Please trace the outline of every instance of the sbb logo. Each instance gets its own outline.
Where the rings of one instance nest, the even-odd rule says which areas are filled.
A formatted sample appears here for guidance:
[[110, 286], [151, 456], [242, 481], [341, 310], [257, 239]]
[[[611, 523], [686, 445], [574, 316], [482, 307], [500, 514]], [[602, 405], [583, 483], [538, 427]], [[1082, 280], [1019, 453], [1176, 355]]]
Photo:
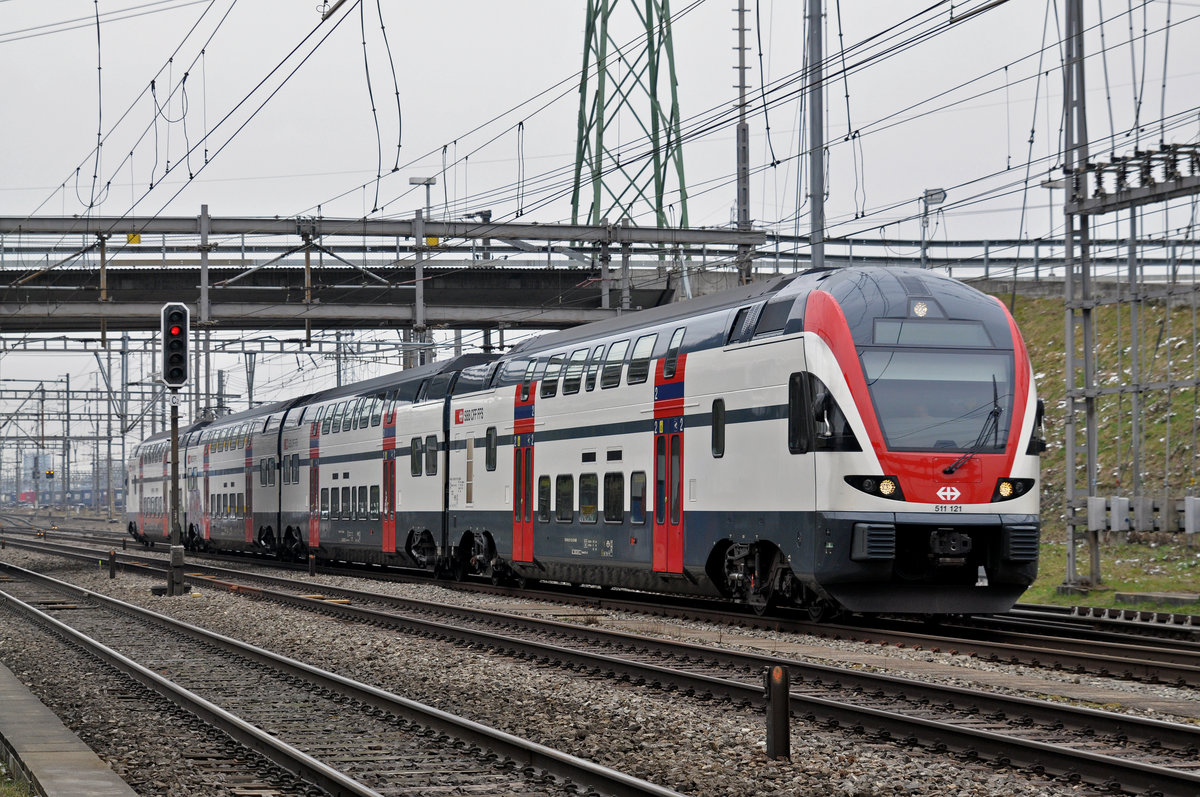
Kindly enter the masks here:
[[467, 422], [482, 420], [484, 416], [484, 410], [480, 407], [468, 409], [456, 409], [454, 415], [454, 422], [456, 426]]
[[957, 488], [948, 486], [940, 488], [937, 492], [938, 497], [943, 501], [949, 502], [957, 500], [961, 494]]

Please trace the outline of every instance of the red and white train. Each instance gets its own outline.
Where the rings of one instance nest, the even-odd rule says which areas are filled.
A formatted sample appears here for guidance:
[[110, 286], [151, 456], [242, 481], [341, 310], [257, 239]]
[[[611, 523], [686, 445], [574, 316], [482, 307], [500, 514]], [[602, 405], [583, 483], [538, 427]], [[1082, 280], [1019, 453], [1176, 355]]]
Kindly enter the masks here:
[[[853, 267], [809, 272], [538, 337], [500, 356], [470, 355], [192, 425], [179, 434], [184, 538], [190, 548], [267, 551], [280, 556], [400, 564], [449, 575], [566, 582], [723, 596], [762, 611], [776, 603], [807, 607], [814, 617], [837, 611], [933, 614], [1006, 611], [1035, 577], [1039, 548], [1039, 461], [1042, 415], [1025, 346], [1004, 304], [960, 282], [918, 269]], [[144, 543], [167, 538], [168, 439], [161, 433], [138, 445], [128, 470], [128, 530]]]

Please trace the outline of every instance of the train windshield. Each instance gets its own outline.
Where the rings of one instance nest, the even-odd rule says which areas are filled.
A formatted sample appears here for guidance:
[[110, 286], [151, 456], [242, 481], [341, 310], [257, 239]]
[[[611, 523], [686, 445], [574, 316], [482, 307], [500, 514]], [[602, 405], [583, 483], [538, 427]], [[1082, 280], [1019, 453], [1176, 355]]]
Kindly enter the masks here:
[[[963, 452], [975, 448], [984, 453], [1003, 450], [1008, 438], [1013, 405], [1013, 354], [1003, 351], [900, 350], [869, 348], [861, 351], [863, 368], [886, 444], [890, 450]], [[988, 418], [999, 408], [998, 422], [991, 424]]]

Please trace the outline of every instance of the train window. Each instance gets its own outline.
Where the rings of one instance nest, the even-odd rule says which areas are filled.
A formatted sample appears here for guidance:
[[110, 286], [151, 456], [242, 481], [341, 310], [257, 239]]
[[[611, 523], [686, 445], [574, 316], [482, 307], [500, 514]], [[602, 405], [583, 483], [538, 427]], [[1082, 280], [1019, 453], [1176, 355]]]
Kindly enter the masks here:
[[330, 490], [330, 519], [338, 519], [340, 515], [340, 492], [338, 488], [335, 487]]
[[437, 469], [438, 439], [436, 435], [430, 435], [425, 438], [425, 469], [426, 475], [437, 475]]
[[647, 480], [644, 472], [639, 471], [631, 474], [630, 481], [630, 498], [631, 522], [635, 524], [644, 524], [646, 517], [646, 503], [645, 505]]
[[575, 394], [579, 391], [588, 350], [584, 348], [572, 352], [564, 373], [562, 390], [563, 394]]
[[581, 474], [579, 482], [580, 500], [580, 522], [585, 523], [596, 523], [598, 519], [599, 487], [599, 480], [596, 473]]
[[326, 435], [330, 433], [331, 429], [331, 424], [333, 412], [329, 407], [329, 405], [323, 405], [319, 411], [318, 418], [321, 424], [321, 434]]
[[410, 474], [415, 477], [422, 475], [422, 441], [420, 437], [413, 437], [411, 441], [410, 458]]
[[536, 360], [529, 361], [522, 379], [520, 395], [522, 401], [527, 401], [529, 398], [530, 387], [533, 380], [533, 376], [537, 366]]
[[239, 516], [245, 514], [245, 504], [244, 493], [237, 493], [237, 512]]
[[565, 358], [565, 354], [556, 354], [551, 357], [548, 363], [544, 378], [542, 380], [540, 392], [542, 398], [554, 397], [557, 393], [559, 376], [562, 369], [563, 362]]
[[370, 408], [370, 424], [373, 428], [379, 426], [381, 422], [382, 404], [382, 398], [378, 395], [371, 397]]
[[259, 474], [260, 486], [266, 486], [267, 482], [266, 462], [265, 458], [259, 460]]
[[[357, 488], [358, 497], [357, 498], [357, 508], [356, 519], [365, 520], [369, 518], [368, 511], [368, 487], [364, 485]], [[378, 518], [378, 506], [376, 503], [376, 518]]]
[[300, 455], [297, 453], [292, 455], [293, 484], [298, 484], [300, 481]]
[[377, 485], [371, 485], [370, 488], [369, 502], [370, 520], [380, 520], [380, 487]]
[[485, 440], [486, 444], [485, 453], [485, 467], [487, 471], [495, 471], [497, 466], [498, 433], [496, 427], [488, 427], [485, 434]]
[[585, 389], [590, 392], [595, 388], [597, 376], [604, 354], [605, 345], [601, 344], [595, 348], [588, 364], [586, 372]]
[[556, 520], [565, 523], [572, 522], [574, 514], [574, 479], [572, 475], [559, 475], [556, 479]]
[[669, 344], [668, 349], [664, 363], [664, 378], [670, 379], [675, 377], [678, 359], [686, 331], [686, 327], [680, 327], [673, 332]]
[[346, 402], [340, 402], [335, 405], [331, 411], [332, 418], [330, 432], [334, 434], [340, 433], [342, 418], [345, 410]]
[[725, 399], [715, 399], [712, 404], [711, 431], [711, 451], [714, 458], [724, 457], [725, 449]]
[[386, 417], [390, 418], [390, 423], [394, 423], [394, 414], [396, 409], [397, 395], [397, 391], [393, 389], [388, 391], [385, 400], [384, 413]]
[[666, 439], [668, 435], [656, 435], [655, 494], [655, 523], [662, 525], [666, 520]]
[[222, 494], [221, 509], [221, 516], [229, 516], [229, 494]]
[[604, 519], [606, 523], [618, 523], [623, 520], [624, 504], [624, 477], [622, 473], [606, 473], [604, 477]]
[[268, 458], [268, 485], [273, 487], [276, 483], [276, 478], [277, 462], [275, 457]]
[[613, 343], [609, 349], [601, 376], [601, 388], [606, 389], [618, 386], [621, 380], [621, 372], [629, 345], [629, 340], [622, 340]]
[[368, 428], [371, 420], [372, 407], [375, 400], [371, 397], [363, 397], [358, 406], [358, 413], [356, 423], [356, 428]]
[[550, 519], [551, 509], [551, 481], [549, 476], [544, 475], [538, 478], [538, 520], [544, 523], [548, 523]]
[[753, 336], [755, 339], [781, 333], [785, 328], [796, 298], [788, 298], [772, 300], [763, 309], [754, 330]]
[[634, 346], [627, 375], [627, 384], [637, 384], [647, 381], [650, 369], [651, 355], [657, 339], [657, 334], [650, 334], [638, 338]]
[[359, 412], [363, 402], [362, 398], [351, 399], [347, 408], [347, 413], [343, 422], [343, 430], [349, 430], [358, 429], [360, 416]]
[[348, 485], [341, 488], [341, 518], [348, 520], [353, 519], [353, 500], [351, 497], [351, 489]]
[[792, 373], [789, 378], [788, 411], [788, 449], [793, 454], [804, 454], [812, 450], [813, 418], [809, 382], [805, 373]]
[[320, 518], [324, 520], [328, 520], [330, 516], [330, 492], [329, 488], [322, 488], [320, 494]]

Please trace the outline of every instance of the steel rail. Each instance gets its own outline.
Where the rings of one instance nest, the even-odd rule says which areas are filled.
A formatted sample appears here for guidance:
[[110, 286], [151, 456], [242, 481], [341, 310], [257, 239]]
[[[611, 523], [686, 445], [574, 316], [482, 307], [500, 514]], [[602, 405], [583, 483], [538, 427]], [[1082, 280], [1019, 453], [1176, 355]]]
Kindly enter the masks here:
[[[1200, 774], [894, 712], [793, 692], [790, 699], [793, 714], [823, 721], [835, 727], [869, 728], [882, 739], [913, 741], [938, 749], [951, 748], [997, 761], [1066, 777], [1077, 775], [1104, 787], [1117, 782], [1123, 789], [1151, 793], [1158, 790], [1167, 795], [1193, 795], [1200, 792]], [[793, 672], [793, 683], [830, 681], [872, 693], [886, 686], [910, 695], [968, 705], [980, 711], [1014, 714], [1051, 724], [1068, 719], [1074, 726], [1117, 737], [1132, 736], [1190, 752], [1200, 749], [1199, 727], [948, 686], [926, 684], [895, 677], [658, 639], [476, 609], [462, 609], [463, 614], [476, 614], [537, 627], [554, 629], [601, 642], [606, 641], [727, 662], [752, 669], [781, 665]], [[470, 645], [512, 653], [541, 662], [562, 662], [572, 667], [610, 673], [621, 678], [667, 684], [686, 692], [716, 695], [760, 706], [765, 704], [761, 684], [749, 684], [547, 643], [517, 639], [509, 635], [476, 630], [308, 597], [193, 576], [191, 582], [221, 586], [232, 591], [366, 622], [405, 626], [430, 636], [455, 638]], [[363, 600], [380, 600], [380, 596], [351, 590], [327, 589], [340, 595], [354, 595]]]
[[[258, 753], [290, 773], [323, 789], [333, 795], [353, 795], [357, 797], [383, 797], [379, 793], [346, 776], [297, 749], [288, 745], [218, 706], [146, 668], [114, 650], [0, 589], [0, 601], [24, 614], [32, 620], [46, 626], [154, 692], [180, 706], [228, 735], [243, 746]], [[57, 581], [30, 571], [0, 563], [0, 567], [40, 580]], [[61, 586], [77, 592], [87, 592], [77, 587], [57, 582]]]
[[[955, 687], [917, 682], [893, 676], [744, 653], [478, 609], [440, 605], [408, 598], [392, 598], [362, 591], [322, 586], [324, 592], [363, 601], [378, 601], [436, 609], [444, 613], [484, 617], [497, 621], [566, 633], [600, 643], [621, 644], [679, 655], [705, 658], [752, 669], [783, 664], [793, 673], [793, 683], [833, 684], [850, 690], [871, 693], [887, 688], [918, 699], [969, 706], [979, 712], [1012, 715], [1051, 725], [1068, 721], [1075, 727], [1118, 738], [1137, 737], [1149, 746], [1162, 745], [1189, 753], [1200, 748], [1200, 727]], [[1123, 789], [1189, 795], [1200, 792], [1200, 775], [1161, 766], [1006, 735], [793, 692], [790, 705], [793, 714], [856, 730], [870, 729], [881, 738], [919, 743], [938, 749], [953, 749], [1065, 777], [1079, 776], [1104, 787], [1118, 782]], [[717, 695], [758, 706], [765, 702], [760, 686], [539, 642], [356, 606], [331, 603], [323, 598], [295, 595], [191, 573], [190, 583], [219, 587], [248, 596], [269, 599], [315, 611], [400, 627], [438, 638], [455, 638], [468, 644], [546, 662], [559, 662], [636, 681], [668, 684], [688, 692]], [[275, 577], [227, 570], [224, 575], [287, 584], [309, 591], [313, 586]], [[160, 567], [137, 565], [161, 574]]]
[[[616, 797], [682, 797], [678, 792], [639, 779], [632, 776], [463, 718], [272, 652], [48, 576], [0, 562], [0, 569], [9, 570], [69, 592], [78, 594], [116, 610], [161, 624], [274, 669], [282, 670], [324, 688], [347, 694], [366, 705], [403, 716], [437, 731], [473, 744], [524, 765], [541, 769], [565, 780], [593, 788], [600, 794]], [[235, 590], [253, 594], [254, 590]]]

